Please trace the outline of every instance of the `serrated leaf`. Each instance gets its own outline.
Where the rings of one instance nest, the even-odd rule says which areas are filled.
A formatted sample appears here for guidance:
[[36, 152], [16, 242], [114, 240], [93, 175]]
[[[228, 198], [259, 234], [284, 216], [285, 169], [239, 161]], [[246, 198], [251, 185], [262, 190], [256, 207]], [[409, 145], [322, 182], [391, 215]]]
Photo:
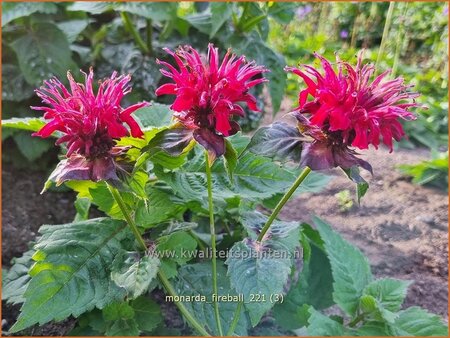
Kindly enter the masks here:
[[52, 14], [56, 13], [58, 9], [57, 5], [53, 3], [43, 2], [20, 2], [16, 3], [12, 2], [2, 2], [2, 27], [14, 20], [18, 18], [28, 16], [32, 14], [37, 12], [39, 13]]
[[252, 137], [246, 149], [247, 150], [259, 155], [271, 158], [278, 161], [292, 161], [299, 164], [302, 147], [302, 143], [305, 139], [296, 127], [283, 122], [276, 122], [268, 127], [259, 128]]
[[55, 76], [64, 78], [68, 70], [75, 70], [76, 66], [71, 58], [71, 52], [69, 43], [65, 35], [56, 25], [46, 22], [35, 22], [27, 32], [27, 34], [15, 40], [10, 44], [17, 56], [20, 68], [27, 82], [33, 86], [37, 86], [41, 85], [42, 80]]
[[310, 316], [308, 320], [309, 324], [307, 328], [308, 335], [313, 336], [343, 336], [345, 333], [343, 325], [324, 315], [317, 311], [311, 307], [309, 311], [310, 312]]
[[116, 321], [106, 330], [105, 335], [110, 336], [130, 336], [132, 337], [139, 336], [140, 331], [139, 330], [138, 325], [135, 319], [120, 319]]
[[381, 322], [372, 322], [370, 321], [366, 322], [354, 332], [358, 336], [392, 336], [392, 333], [390, 328], [388, 324]]
[[[180, 290], [179, 295], [184, 296], [204, 296], [207, 301], [189, 301], [183, 303], [196, 317], [202, 325], [207, 327], [207, 331], [211, 332], [214, 335], [218, 335], [214, 314], [214, 309], [211, 301], [213, 292], [212, 287], [212, 271], [211, 262], [203, 263], [191, 264], [181, 267], [178, 273], [178, 279], [176, 283], [176, 288]], [[219, 303], [219, 310], [223, 331], [227, 332], [230, 326], [234, 316], [238, 302], [236, 298], [235, 301], [227, 301]], [[218, 260], [217, 269], [218, 295], [223, 296], [237, 297], [237, 293], [230, 287], [229, 281], [226, 275], [226, 270], [222, 263]], [[244, 311], [241, 311], [236, 328], [235, 334], [241, 336], [247, 336], [247, 328], [249, 324], [245, 315]]]
[[[278, 193], [284, 192], [295, 180], [295, 174], [282, 168], [268, 159], [248, 153], [239, 158], [234, 172], [232, 181], [230, 181], [222, 163], [218, 160], [212, 168], [212, 181], [213, 197], [216, 199], [227, 199], [238, 196], [249, 201], [262, 199], [271, 197]], [[169, 185], [175, 192], [179, 196], [188, 201], [197, 200], [205, 205], [207, 196], [204, 152], [197, 149], [194, 157], [176, 171], [168, 172], [161, 168], [155, 166], [155, 172], [158, 177]]]
[[39, 254], [32, 257], [38, 260], [30, 271], [32, 278], [24, 295], [25, 300], [17, 321], [11, 329], [11, 332], [17, 332], [37, 323], [41, 325], [52, 320], [59, 321], [71, 315], [75, 317], [96, 307], [101, 308], [124, 295], [122, 290], [115, 285], [110, 279], [110, 267], [116, 254], [122, 250], [121, 240], [127, 239], [131, 235], [125, 223], [105, 218], [98, 218], [87, 221], [60, 225], [42, 226], [39, 231], [41, 235], [35, 247]]
[[135, 222], [141, 227], [148, 228], [167, 221], [181, 218], [182, 214], [186, 209], [186, 206], [175, 203], [171, 199], [171, 195], [155, 188], [151, 187], [146, 189], [148, 200], [144, 201], [139, 201], [135, 211]]
[[359, 300], [365, 288], [373, 279], [368, 261], [361, 251], [346, 241], [337, 233], [332, 230], [331, 226], [319, 218], [315, 216], [313, 219], [324, 243], [324, 247], [330, 261], [334, 283], [333, 284], [333, 299], [346, 313], [352, 316], [355, 314], [359, 304]]
[[36, 132], [42, 128], [45, 124], [45, 120], [42, 118], [10, 118], [12, 119], [2, 120], [1, 122], [2, 128], [10, 128], [19, 130], [23, 130]]
[[131, 302], [130, 304], [133, 309], [135, 313], [135, 319], [140, 330], [148, 333], [154, 330], [163, 320], [163, 319], [159, 305], [151, 299], [141, 296]]
[[19, 150], [25, 157], [28, 161], [32, 162], [36, 160], [44, 154], [48, 150], [53, 147], [53, 141], [49, 140], [38, 138], [33, 137], [29, 134], [25, 132], [21, 132], [13, 135], [13, 138], [17, 145]]
[[[306, 192], [313, 193], [321, 192], [328, 184], [331, 181], [332, 177], [318, 172], [312, 171], [308, 175], [301, 184], [296, 190], [293, 196], [296, 196]], [[263, 206], [269, 209], [274, 209], [278, 203], [282, 198], [285, 194], [282, 192], [275, 195], [268, 199], [263, 200]]]
[[186, 232], [178, 231], [166, 236], [160, 237], [158, 240], [157, 251], [163, 256], [161, 256], [163, 260], [168, 260], [173, 261], [180, 265], [184, 264], [195, 257], [196, 252], [197, 242], [193, 237]]
[[222, 2], [210, 2], [211, 20], [211, 29], [209, 33], [209, 38], [212, 39], [220, 29], [227, 21], [231, 16], [233, 12], [233, 8], [232, 3]]
[[359, 168], [356, 166], [354, 166], [349, 169], [344, 169], [345, 174], [346, 173], [350, 180], [351, 180], [356, 184], [357, 196], [357, 200], [359, 204], [361, 199], [364, 195], [365, 195], [369, 187], [369, 184], [361, 176], [359, 172]]
[[109, 305], [103, 309], [102, 313], [105, 320], [105, 335], [110, 336], [138, 336], [140, 332], [136, 320], [134, 319], [135, 313], [133, 308], [126, 302], [120, 301], [122, 302], [115, 302]]
[[121, 301], [115, 301], [117, 302], [113, 302], [104, 308], [102, 311], [103, 318], [108, 321], [114, 321], [120, 319], [132, 319], [134, 316], [134, 310], [127, 302]]
[[170, 124], [172, 120], [173, 112], [168, 105], [152, 102], [150, 106], [141, 108], [132, 114], [139, 119], [141, 123], [144, 128], [157, 127], [162, 127], [166, 126]]
[[5, 273], [3, 273], [2, 288], [2, 300], [6, 300], [6, 302], [12, 304], [16, 304], [23, 303], [24, 299], [23, 295], [27, 288], [31, 278], [28, 272], [33, 263], [32, 257], [35, 252], [34, 250], [30, 250], [25, 252], [22, 256], [18, 258], [14, 258], [12, 261], [12, 267]]
[[277, 304], [274, 308], [273, 314], [279, 325], [286, 329], [293, 330], [306, 325], [304, 311], [299, 311], [308, 304], [319, 310], [327, 308], [334, 304], [332, 297], [333, 287], [333, 281], [330, 263], [324, 251], [319, 248], [315, 244], [311, 243], [310, 248], [310, 258], [306, 257], [304, 248], [304, 261], [302, 269], [297, 282], [291, 287], [283, 303]]
[[444, 323], [442, 319], [437, 315], [432, 314], [425, 310], [419, 307], [412, 307], [399, 312], [398, 317], [393, 325], [390, 325], [394, 331], [394, 335], [403, 336], [448, 336], [448, 328]]
[[116, 284], [116, 285], [125, 289], [127, 293], [127, 297], [131, 299], [135, 299], [147, 291], [150, 284], [157, 274], [160, 262], [158, 258], [148, 256], [140, 257], [138, 253], [134, 252], [126, 252], [124, 251], [117, 255], [111, 268], [111, 278]]
[[[274, 221], [270, 229], [261, 242], [257, 242], [254, 236], [259, 234], [267, 218], [257, 213], [248, 213], [244, 215], [242, 223], [250, 233], [250, 237], [234, 244], [226, 261], [231, 282], [236, 291], [244, 296], [245, 307], [249, 312], [252, 326], [256, 326], [262, 317], [274, 304], [272, 297], [276, 295], [284, 294], [284, 287], [288, 279], [291, 269], [295, 247], [298, 243], [299, 234], [298, 229], [298, 223]], [[258, 301], [252, 302], [252, 295], [257, 295], [261, 297]]]
[[392, 311], [399, 311], [404, 300], [406, 296], [407, 290], [411, 282], [389, 278], [382, 278], [384, 279], [379, 279], [372, 282], [364, 288], [364, 294], [369, 295], [373, 297], [378, 300], [383, 307], [387, 310]]

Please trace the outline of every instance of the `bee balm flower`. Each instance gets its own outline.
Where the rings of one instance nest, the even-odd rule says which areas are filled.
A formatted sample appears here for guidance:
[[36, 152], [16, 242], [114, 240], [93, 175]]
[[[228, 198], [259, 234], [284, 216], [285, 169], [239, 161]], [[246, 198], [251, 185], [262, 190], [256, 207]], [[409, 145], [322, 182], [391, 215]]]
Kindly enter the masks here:
[[218, 49], [209, 44], [207, 59], [202, 58], [196, 50], [190, 46], [179, 48], [175, 53], [167, 49], [163, 49], [175, 59], [178, 69], [166, 62], [156, 61], [167, 68], [161, 70], [163, 75], [172, 79], [173, 83], [164, 84], [155, 91], [157, 95], [171, 94], [177, 97], [170, 108], [176, 112], [175, 117], [187, 128], [192, 129], [194, 139], [209, 151], [213, 151], [216, 156], [221, 156], [225, 150], [224, 138], [234, 134], [240, 129], [238, 124], [232, 120], [233, 115], [244, 116], [244, 110], [237, 102], [246, 103], [250, 110], [258, 111], [255, 97], [248, 92], [250, 88], [267, 80], [261, 77], [254, 79], [253, 78], [267, 71], [263, 66], [258, 66], [253, 62], [245, 63], [245, 56], [237, 57], [228, 51], [220, 64]]
[[371, 171], [370, 164], [354, 156], [355, 152], [348, 147], [367, 149], [370, 144], [377, 148], [381, 141], [393, 151], [393, 139], [398, 141], [405, 135], [399, 119], [416, 119], [408, 109], [419, 105], [412, 100], [420, 94], [407, 91], [411, 87], [406, 85], [401, 77], [391, 80], [385, 80], [389, 70], [370, 81], [375, 72], [375, 67], [369, 64], [362, 66], [362, 53], [360, 53], [356, 67], [352, 66], [348, 63], [337, 60], [337, 72], [329, 61], [319, 55], [315, 54], [320, 61], [323, 69], [323, 74], [312, 67], [306, 65], [301, 69], [286, 66], [286, 70], [298, 74], [304, 81], [307, 87], [299, 93], [299, 106], [293, 113], [299, 122], [300, 131], [304, 134], [311, 136], [312, 142], [303, 144], [302, 159], [302, 164], [307, 165], [314, 169], [326, 169], [339, 166], [346, 169], [354, 165], [358, 165]]
[[[46, 138], [58, 131], [62, 135], [55, 144], [67, 143], [67, 160], [62, 161], [52, 175], [58, 184], [70, 179], [99, 181], [100, 180], [113, 180], [117, 179], [115, 158], [123, 153], [126, 149], [115, 147], [115, 141], [125, 136], [142, 137], [143, 133], [138, 124], [131, 115], [136, 110], [149, 104], [145, 102], [136, 104], [124, 109], [120, 105], [122, 98], [131, 91], [130, 82], [130, 76], [118, 76], [115, 71], [111, 77], [100, 83], [97, 94], [94, 94], [93, 83], [93, 72], [91, 68], [89, 74], [85, 74], [85, 84], [76, 83], [69, 71], [67, 75], [70, 85], [70, 92], [56, 77], [44, 82], [44, 86], [35, 91], [47, 106], [31, 108], [44, 111], [44, 118], [50, 120], [46, 125], [32, 135]], [[128, 124], [128, 130], [124, 124]]]

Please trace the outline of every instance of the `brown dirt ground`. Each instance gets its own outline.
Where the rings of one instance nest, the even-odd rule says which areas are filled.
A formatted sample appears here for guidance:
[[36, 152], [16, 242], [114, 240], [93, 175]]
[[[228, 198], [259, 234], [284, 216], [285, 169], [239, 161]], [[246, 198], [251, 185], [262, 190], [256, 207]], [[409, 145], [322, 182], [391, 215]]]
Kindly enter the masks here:
[[[374, 176], [366, 175], [370, 188], [359, 207], [355, 204], [349, 210], [341, 211], [338, 198], [334, 194], [348, 188], [353, 195], [355, 186], [337, 171], [332, 172], [334, 178], [323, 192], [316, 194], [305, 194], [289, 202], [280, 215], [281, 219], [309, 221], [312, 214], [322, 217], [335, 227], [345, 238], [359, 247], [368, 256], [377, 277], [390, 277], [413, 280], [405, 305], [419, 305], [448, 318], [448, 197], [445, 192], [435, 189], [413, 185], [395, 169], [398, 164], [416, 163], [429, 157], [427, 150], [407, 150], [401, 149], [391, 154], [384, 150], [366, 152], [362, 157], [369, 161], [374, 169]], [[55, 224], [71, 221], [75, 214], [72, 204], [74, 200], [74, 194], [69, 192], [48, 192], [43, 195], [39, 194], [48, 173], [16, 169], [9, 165], [3, 165], [2, 172], [2, 261], [4, 267], [8, 267], [11, 258], [20, 256], [27, 248], [27, 243], [35, 238], [36, 232], [42, 223]], [[73, 325], [73, 319], [62, 323], [46, 325], [41, 328], [35, 328], [30, 334], [51, 336], [64, 335]], [[18, 307], [3, 306], [4, 330], [11, 326], [18, 313]], [[179, 321], [173, 309], [167, 309], [168, 315]]]

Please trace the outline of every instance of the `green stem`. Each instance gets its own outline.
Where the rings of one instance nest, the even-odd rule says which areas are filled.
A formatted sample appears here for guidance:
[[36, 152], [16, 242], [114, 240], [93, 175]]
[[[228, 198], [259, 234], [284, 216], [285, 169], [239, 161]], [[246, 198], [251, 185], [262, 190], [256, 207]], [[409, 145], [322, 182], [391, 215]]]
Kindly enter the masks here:
[[134, 221], [131, 216], [127, 206], [126, 205], [119, 192], [116, 188], [109, 184], [107, 184], [107, 186], [113, 197], [117, 203], [125, 219], [132, 231], [135, 237], [143, 251], [147, 251], [147, 247], [144, 240], [141, 235]]
[[126, 28], [133, 37], [138, 46], [142, 51], [143, 53], [148, 54], [149, 54], [149, 50], [136, 29], [133, 24], [128, 13], [124, 12], [121, 12], [121, 16], [123, 21]]
[[305, 167], [299, 176], [291, 187], [279, 202], [272, 213], [264, 226], [261, 231], [257, 239], [258, 242], [261, 242], [273, 222], [283, 207], [293, 194], [295, 191], [308, 175], [311, 171], [310, 167]]
[[403, 45], [403, 41], [402, 40], [404, 33], [404, 21], [405, 21], [409, 3], [403, 3], [401, 4], [405, 7], [403, 11], [402, 16], [399, 21], [399, 26], [397, 34], [396, 45], [395, 53], [394, 57], [394, 61], [391, 74], [392, 78], [394, 78], [397, 71], [398, 66]]
[[[190, 313], [183, 304], [179, 302], [175, 302], [175, 303], [180, 311], [186, 319], [197, 331], [197, 332], [203, 336], [210, 336], [210, 335], [197, 321]], [[158, 275], [159, 278], [161, 282], [164, 286], [168, 293], [175, 298], [176, 294], [176, 292], [172, 286], [162, 270], [159, 270]]]
[[[107, 183], [107, 186], [113, 197], [117, 203], [124, 217], [139, 243], [141, 248], [145, 251], [148, 249], [138, 229], [136, 224], [131, 216], [130, 212], [127, 206], [123, 200], [118, 190], [114, 187]], [[202, 336], [210, 336], [206, 330], [202, 326], [189, 312], [186, 308], [183, 303], [174, 300], [175, 304], [186, 319]], [[178, 297], [173, 287], [164, 273], [160, 268], [157, 275], [164, 286], [166, 290], [174, 299]]]
[[243, 304], [243, 302], [239, 302], [236, 309], [232, 322], [226, 335], [228, 336], [232, 336], [233, 335], [239, 320], [240, 316], [241, 309]]
[[147, 19], [146, 22], [146, 33], [147, 48], [149, 52], [150, 55], [154, 54], [153, 53], [152, 38], [153, 32], [152, 21], [151, 19]]
[[246, 1], [244, 4], [243, 2], [243, 10], [237, 25], [236, 27], [240, 32], [243, 31], [243, 26], [245, 23], [245, 19], [249, 5]]
[[383, 31], [382, 39], [380, 45], [376, 62], [375, 69], [378, 69], [379, 64], [383, 56], [386, 43], [388, 36], [389, 31], [392, 20], [394, 8], [395, 6], [395, 2], [391, 1], [389, 5], [388, 12], [387, 11], [386, 19]]
[[363, 320], [364, 320], [364, 313], [359, 314], [353, 321], [352, 321], [348, 324], [350, 327], [354, 327], [360, 322]]
[[193, 232], [195, 231], [189, 230], [188, 229], [188, 233], [196, 240], [198, 245], [202, 251], [205, 251], [206, 249], [205, 243]]
[[[205, 161], [207, 181], [208, 199], [209, 210], [210, 228], [211, 239], [212, 259], [212, 274], [213, 288], [213, 292], [216, 296], [218, 294], [217, 279], [217, 269], [216, 246], [216, 240], [214, 219], [213, 206], [212, 191], [212, 187], [211, 168], [209, 164], [207, 151], [205, 151]], [[215, 319], [218, 331], [220, 336], [223, 336], [223, 333], [220, 319], [218, 302], [215, 300], [213, 301], [214, 309]]]

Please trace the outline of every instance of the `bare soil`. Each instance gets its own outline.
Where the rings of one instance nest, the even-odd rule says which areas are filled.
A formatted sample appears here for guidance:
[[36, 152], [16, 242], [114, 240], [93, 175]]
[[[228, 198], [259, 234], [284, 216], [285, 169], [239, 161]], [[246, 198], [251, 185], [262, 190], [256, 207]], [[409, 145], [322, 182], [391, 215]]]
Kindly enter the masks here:
[[[321, 217], [330, 223], [347, 239], [359, 247], [368, 256], [377, 277], [390, 277], [413, 280], [405, 305], [419, 305], [441, 315], [447, 320], [448, 311], [448, 198], [445, 192], [435, 189], [413, 185], [409, 180], [402, 176], [396, 168], [399, 164], [419, 162], [430, 157], [427, 150], [407, 150], [401, 149], [391, 154], [384, 150], [366, 152], [362, 157], [369, 161], [374, 169], [374, 176], [366, 175], [370, 188], [359, 207], [355, 201], [353, 206], [344, 210], [335, 194], [347, 188], [354, 194], [354, 186], [338, 170], [330, 173], [336, 176], [323, 192], [315, 194], [304, 194], [290, 201], [280, 215], [281, 219], [309, 221], [313, 214]], [[28, 243], [34, 239], [38, 229], [43, 223], [58, 224], [72, 221], [75, 214], [73, 206], [74, 194], [70, 192], [49, 192], [39, 195], [48, 173], [39, 171], [16, 169], [9, 165], [2, 165], [2, 266], [8, 268], [11, 258], [20, 256], [28, 247]], [[74, 326], [74, 320], [70, 319], [63, 322], [32, 329], [28, 334], [50, 336], [64, 335]], [[18, 308], [2, 304], [2, 329], [7, 330], [13, 323], [18, 314]], [[180, 319], [175, 309], [162, 307], [166, 315], [166, 325], [180, 327]]]

